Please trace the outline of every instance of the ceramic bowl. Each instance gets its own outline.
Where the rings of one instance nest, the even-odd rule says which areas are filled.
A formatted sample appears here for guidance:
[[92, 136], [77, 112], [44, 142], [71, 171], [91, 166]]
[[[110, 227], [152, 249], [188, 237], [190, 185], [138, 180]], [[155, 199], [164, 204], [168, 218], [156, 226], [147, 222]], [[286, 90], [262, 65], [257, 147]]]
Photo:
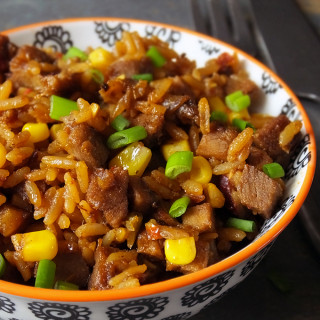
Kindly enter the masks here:
[[279, 210], [270, 219], [265, 222], [258, 236], [245, 248], [222, 261], [195, 273], [178, 277], [173, 279], [132, 289], [100, 291], [59, 291], [31, 287], [0, 281], [0, 319], [20, 320], [41, 319], [62, 319], [95, 320], [106, 319], [117, 320], [134, 319], [138, 320], [153, 319], [186, 319], [215, 302], [248, 276], [267, 253], [274, 241], [294, 217], [303, 203], [310, 188], [315, 168], [315, 140], [309, 119], [298, 99], [283, 81], [264, 65], [238, 49], [210, 37], [174, 26], [145, 21], [97, 17], [97, 18], [59, 20], [30, 25], [3, 32], [10, 36], [11, 41], [19, 45], [28, 44], [41, 48], [51, 46], [63, 52], [73, 45], [80, 48], [103, 46], [110, 49], [120, 39], [124, 31], [138, 31], [141, 36], [155, 35], [168, 42], [173, 49], [180, 53], [184, 52], [200, 66], [207, 60], [216, 56], [223, 52], [237, 52], [250, 77], [262, 89], [263, 97], [258, 111], [273, 115], [286, 114], [290, 120], [300, 119], [303, 123], [302, 138], [292, 157], [285, 179], [287, 188]]

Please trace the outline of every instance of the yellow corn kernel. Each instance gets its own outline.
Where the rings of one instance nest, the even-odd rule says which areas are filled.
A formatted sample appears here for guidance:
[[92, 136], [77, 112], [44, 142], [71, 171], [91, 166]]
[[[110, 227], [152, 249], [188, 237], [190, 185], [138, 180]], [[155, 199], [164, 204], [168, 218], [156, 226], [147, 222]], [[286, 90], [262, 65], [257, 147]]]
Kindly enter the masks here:
[[63, 123], [59, 123], [57, 124], [53, 124], [50, 129], [50, 137], [53, 139], [51, 140], [56, 140], [57, 138], [57, 132], [63, 129], [64, 125]]
[[166, 162], [170, 156], [174, 153], [178, 151], [190, 151], [190, 145], [188, 141], [189, 140], [179, 140], [177, 141], [173, 141], [166, 144], [162, 145], [161, 149], [163, 156], [165, 158]]
[[216, 185], [212, 183], [208, 183], [207, 188], [206, 186], [205, 192], [209, 200], [210, 205], [214, 208], [221, 208], [223, 207], [225, 202], [225, 198], [221, 191], [218, 189]]
[[[17, 234], [12, 237], [12, 241], [14, 245], [16, 250], [20, 247], [22, 247], [22, 256], [24, 261], [39, 261], [43, 259], [47, 259], [51, 260], [55, 257], [58, 251], [58, 243], [55, 235], [51, 231], [47, 230], [42, 230], [38, 231], [21, 234]], [[17, 247], [17, 243], [15, 237], [18, 236], [20, 246], [19, 244]]]
[[6, 156], [7, 152], [5, 147], [4, 147], [2, 143], [0, 143], [0, 168], [2, 168], [6, 162]]
[[173, 239], [166, 239], [164, 243], [164, 247], [166, 259], [172, 264], [183, 265], [191, 263], [195, 258], [196, 256], [196, 249], [194, 237], [185, 237], [187, 238]]
[[229, 122], [232, 123], [233, 119], [237, 118], [245, 120], [249, 120], [250, 119], [250, 115], [247, 108], [245, 109], [244, 109], [238, 112], [231, 112], [228, 114]]
[[212, 168], [210, 164], [204, 157], [200, 156], [195, 156], [193, 159], [192, 164], [192, 168], [190, 174], [190, 179], [200, 183], [203, 184], [209, 183], [212, 177]]
[[217, 97], [209, 97], [208, 100], [211, 112], [215, 111], [219, 111], [223, 112], [228, 113], [229, 110], [223, 101], [220, 97], [216, 96]]
[[113, 58], [112, 53], [101, 47], [98, 47], [98, 48], [94, 50], [89, 54], [88, 58], [94, 68], [96, 68], [102, 71], [103, 70], [113, 61]]
[[124, 168], [128, 170], [129, 175], [136, 175], [141, 176], [149, 163], [151, 159], [152, 154], [150, 149], [146, 147], [140, 142], [135, 142], [129, 145], [110, 161], [109, 168], [115, 166], [119, 166]]
[[22, 131], [29, 131], [30, 135], [29, 141], [36, 143], [44, 140], [48, 138], [49, 138], [50, 134], [49, 129], [46, 123], [27, 123], [23, 126]]

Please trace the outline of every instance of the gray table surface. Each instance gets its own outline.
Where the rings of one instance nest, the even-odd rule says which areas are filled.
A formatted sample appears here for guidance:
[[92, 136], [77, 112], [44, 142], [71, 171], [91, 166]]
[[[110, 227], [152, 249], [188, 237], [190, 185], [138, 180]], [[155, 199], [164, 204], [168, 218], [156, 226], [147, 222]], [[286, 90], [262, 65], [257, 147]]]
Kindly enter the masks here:
[[[251, 275], [226, 296], [221, 299], [213, 306], [194, 316], [191, 320], [215, 319], [264, 320], [276, 319], [288, 320], [313, 320], [320, 319], [320, 259], [309, 242], [306, 233], [301, 224], [298, 214], [285, 231], [282, 232], [268, 254]], [[41, 21], [71, 17], [96, 17], [101, 16], [124, 17], [163, 22], [189, 28], [194, 28], [191, 11], [188, 9], [188, 0], [164, 0], [158, 1], [142, 0], [11, 0], [0, 0], [0, 31], [22, 25]], [[305, 106], [314, 126], [317, 136], [320, 137], [320, 107], [312, 103], [305, 102]], [[276, 288], [267, 276], [274, 271], [280, 274], [289, 284], [290, 291], [283, 292]], [[319, 183], [317, 178], [315, 183]]]

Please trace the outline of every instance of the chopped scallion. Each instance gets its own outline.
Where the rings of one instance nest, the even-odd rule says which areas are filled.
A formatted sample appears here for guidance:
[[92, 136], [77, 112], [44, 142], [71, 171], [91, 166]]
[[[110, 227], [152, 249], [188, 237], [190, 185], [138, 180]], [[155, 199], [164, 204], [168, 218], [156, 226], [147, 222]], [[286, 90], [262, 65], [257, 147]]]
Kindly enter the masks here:
[[190, 200], [187, 196], [180, 198], [175, 201], [174, 201], [169, 210], [169, 213], [171, 217], [175, 218], [179, 217], [185, 213], [190, 202]]
[[217, 110], [212, 112], [210, 117], [210, 121], [215, 121], [213, 120], [217, 121], [222, 122], [227, 122], [228, 116], [225, 112]]
[[80, 49], [76, 47], [70, 47], [66, 53], [64, 54], [63, 59], [68, 60], [66, 59], [73, 58], [78, 58], [82, 61], [88, 60], [86, 59], [88, 58], [87, 54]]
[[3, 258], [2, 254], [0, 254], [0, 278], [2, 277], [5, 271], [6, 267], [6, 263], [4, 257]]
[[232, 125], [236, 127], [237, 128], [242, 131], [247, 128], [249, 127], [255, 130], [255, 127], [249, 122], [245, 120], [238, 118], [234, 118], [232, 121]]
[[39, 261], [37, 271], [35, 283], [35, 287], [44, 288], [53, 288], [55, 275], [56, 268], [56, 264], [51, 260], [45, 259]]
[[269, 176], [269, 177], [274, 179], [283, 177], [285, 174], [283, 167], [278, 163], [274, 162], [273, 163], [265, 164], [262, 169], [263, 169], [263, 172]]
[[104, 81], [104, 77], [103, 73], [99, 70], [95, 69], [91, 69], [90, 72], [91, 72], [91, 76], [94, 81], [99, 84], [102, 84]]
[[146, 55], [152, 60], [153, 64], [157, 67], [161, 67], [166, 63], [166, 59], [163, 57], [155, 46], [151, 46], [147, 52]]
[[241, 92], [243, 91], [238, 90], [226, 96], [225, 99], [226, 105], [233, 111], [238, 112], [249, 107], [249, 106], [251, 102], [250, 97], [249, 95], [245, 95]]
[[110, 135], [107, 141], [107, 146], [111, 149], [116, 149], [127, 145], [133, 142], [137, 141], [142, 140], [147, 137], [147, 133], [145, 128], [142, 126], [136, 126], [127, 129], [116, 132]]
[[60, 120], [61, 117], [68, 116], [72, 110], [78, 110], [78, 107], [76, 102], [59, 96], [53, 95], [50, 98], [50, 112], [49, 114], [52, 119], [56, 120]]
[[149, 82], [153, 80], [153, 75], [150, 73], [146, 73], [142, 74], [134, 74], [132, 77], [132, 79], [137, 80], [145, 80]]
[[255, 230], [256, 226], [254, 221], [252, 220], [248, 220], [237, 218], [231, 217], [227, 219], [226, 225], [227, 227], [231, 227], [247, 232], [252, 232]]
[[122, 115], [118, 115], [111, 123], [111, 125], [116, 131], [120, 131], [125, 129], [129, 127], [130, 123], [128, 119], [127, 119], [123, 116]]
[[79, 290], [79, 286], [78, 285], [65, 281], [60, 280], [56, 281], [56, 282], [54, 286], [54, 289], [63, 290]]
[[193, 153], [190, 151], [178, 151], [174, 153], [168, 158], [168, 159], [165, 170], [165, 176], [169, 177], [170, 179], [174, 179], [180, 174], [184, 172], [190, 172], [192, 167]]

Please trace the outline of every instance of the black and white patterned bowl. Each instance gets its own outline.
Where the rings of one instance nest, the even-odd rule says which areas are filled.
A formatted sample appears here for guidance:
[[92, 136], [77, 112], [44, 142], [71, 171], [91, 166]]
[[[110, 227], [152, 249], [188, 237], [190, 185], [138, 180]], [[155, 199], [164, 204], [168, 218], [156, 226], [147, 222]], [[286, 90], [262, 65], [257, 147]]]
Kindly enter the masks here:
[[205, 61], [218, 55], [223, 52], [237, 52], [251, 79], [257, 83], [264, 95], [259, 111], [273, 115], [286, 114], [290, 120], [303, 120], [302, 138], [293, 156], [285, 179], [287, 188], [281, 207], [272, 218], [266, 221], [260, 233], [252, 243], [242, 250], [222, 261], [201, 271], [169, 280], [132, 289], [97, 291], [60, 291], [41, 289], [0, 281], [0, 319], [17, 320], [41, 319], [48, 320], [66, 319], [70, 320], [109, 319], [114, 320], [177, 319], [186, 319], [207, 306], [212, 304], [245, 278], [257, 265], [267, 253], [279, 233], [284, 229], [297, 213], [309, 191], [314, 173], [315, 167], [316, 144], [310, 122], [301, 104], [286, 84], [264, 65], [237, 49], [213, 38], [177, 27], [152, 22], [109, 18], [82, 18], [44, 22], [3, 32], [10, 36], [11, 41], [19, 45], [30, 44], [40, 48], [50, 46], [65, 53], [72, 45], [80, 48], [104, 46], [110, 49], [121, 38], [124, 31], [138, 31], [141, 36], [155, 35], [168, 42], [173, 49], [180, 53], [186, 53], [189, 58], [197, 61], [198, 66], [203, 65]]

